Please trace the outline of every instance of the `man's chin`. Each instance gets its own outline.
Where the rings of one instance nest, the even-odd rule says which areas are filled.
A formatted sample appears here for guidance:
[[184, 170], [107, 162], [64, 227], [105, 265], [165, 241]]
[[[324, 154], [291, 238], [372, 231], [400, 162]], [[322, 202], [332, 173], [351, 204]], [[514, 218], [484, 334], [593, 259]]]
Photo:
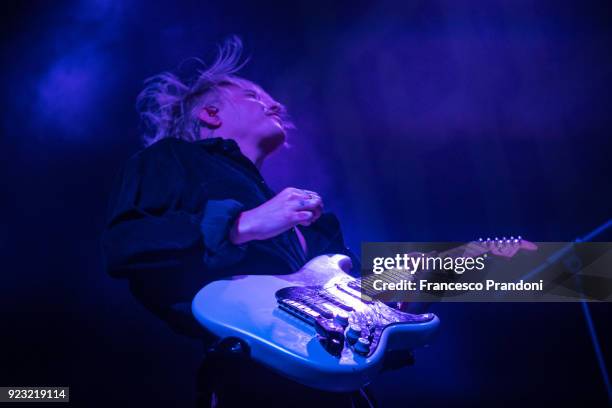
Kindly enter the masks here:
[[271, 153], [275, 151], [285, 143], [286, 139], [286, 134], [284, 130], [277, 130], [277, 131], [268, 135], [262, 139], [260, 145], [266, 152]]

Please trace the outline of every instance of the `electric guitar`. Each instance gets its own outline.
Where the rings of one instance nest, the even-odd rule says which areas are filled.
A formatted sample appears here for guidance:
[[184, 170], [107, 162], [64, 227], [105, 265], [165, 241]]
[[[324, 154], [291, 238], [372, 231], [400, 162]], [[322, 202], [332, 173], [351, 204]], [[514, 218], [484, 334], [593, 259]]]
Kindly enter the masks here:
[[[361, 294], [358, 280], [347, 274], [352, 268], [351, 260], [346, 255], [318, 255], [295, 273], [287, 275], [243, 275], [210, 283], [198, 292], [192, 303], [192, 311], [198, 322], [219, 338], [236, 337], [247, 343], [251, 358], [295, 381], [314, 388], [331, 391], [346, 391], [355, 390], [368, 383], [382, 370], [384, 360], [396, 352], [408, 352], [431, 342], [440, 323], [438, 317], [431, 313], [409, 314]], [[495, 242], [480, 241], [452, 250], [489, 252], [506, 257], [512, 256], [521, 248], [529, 248], [527, 240], [503, 248]]]

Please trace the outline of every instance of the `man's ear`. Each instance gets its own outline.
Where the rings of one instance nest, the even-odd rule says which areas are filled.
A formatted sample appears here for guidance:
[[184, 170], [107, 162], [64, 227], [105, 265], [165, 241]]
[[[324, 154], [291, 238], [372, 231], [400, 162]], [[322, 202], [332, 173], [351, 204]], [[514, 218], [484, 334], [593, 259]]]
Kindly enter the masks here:
[[198, 118], [202, 121], [203, 125], [211, 129], [215, 129], [219, 128], [222, 124], [222, 122], [218, 115], [219, 109], [214, 106], [211, 105], [203, 107], [198, 114]]

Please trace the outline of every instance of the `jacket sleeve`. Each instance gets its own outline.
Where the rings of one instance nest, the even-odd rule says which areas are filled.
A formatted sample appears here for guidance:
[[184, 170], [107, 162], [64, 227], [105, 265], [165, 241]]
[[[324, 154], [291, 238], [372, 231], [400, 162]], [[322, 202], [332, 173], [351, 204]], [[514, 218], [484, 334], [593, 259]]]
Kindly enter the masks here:
[[199, 256], [207, 269], [219, 269], [239, 262], [247, 248], [231, 244], [227, 239], [229, 229], [243, 208], [242, 204], [234, 200], [208, 200], [206, 191], [186, 188], [187, 176], [172, 146], [167, 144], [165, 149], [153, 146], [130, 159], [121, 173], [111, 196], [108, 220], [102, 239], [108, 271], [114, 277], [125, 277], [133, 272], [178, 267], [185, 256]]

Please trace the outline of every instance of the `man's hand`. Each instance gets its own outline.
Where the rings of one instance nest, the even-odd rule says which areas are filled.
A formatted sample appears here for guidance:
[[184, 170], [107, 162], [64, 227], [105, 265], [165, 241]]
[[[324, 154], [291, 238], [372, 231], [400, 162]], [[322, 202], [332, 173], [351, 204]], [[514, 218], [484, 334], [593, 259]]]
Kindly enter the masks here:
[[263, 240], [274, 237], [292, 228], [298, 224], [308, 226], [317, 220], [321, 215], [323, 208], [322, 198], [315, 192], [288, 187], [282, 191], [273, 198], [258, 207], [242, 212], [236, 221], [230, 232], [229, 238], [232, 243], [239, 245], [252, 240]]

